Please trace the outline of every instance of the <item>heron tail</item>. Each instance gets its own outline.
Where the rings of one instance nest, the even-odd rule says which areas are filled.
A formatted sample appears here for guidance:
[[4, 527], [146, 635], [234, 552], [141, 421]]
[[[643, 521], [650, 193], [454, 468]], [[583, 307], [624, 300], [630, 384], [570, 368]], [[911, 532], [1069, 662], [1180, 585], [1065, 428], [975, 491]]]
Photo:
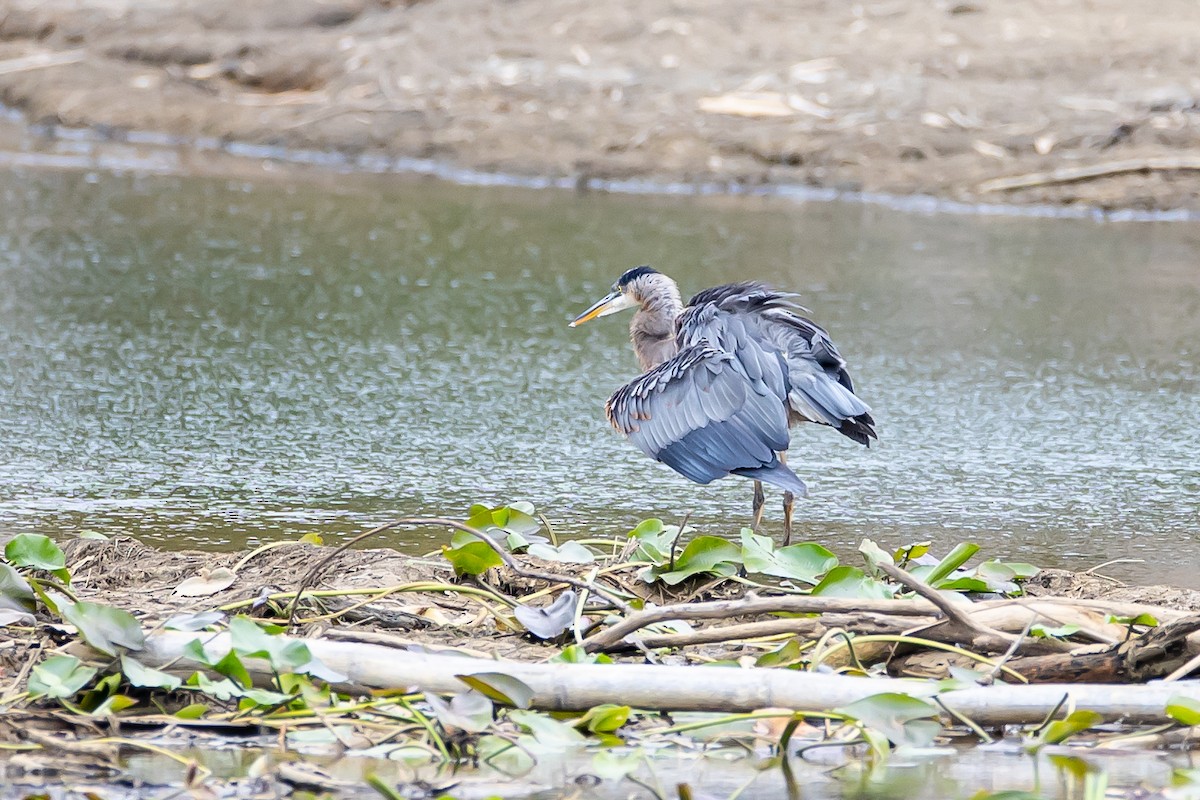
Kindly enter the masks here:
[[777, 461], [774, 465], [752, 468], [735, 469], [731, 473], [767, 483], [789, 492], [798, 497], [804, 497], [807, 493], [807, 488], [804, 482], [785, 465]]

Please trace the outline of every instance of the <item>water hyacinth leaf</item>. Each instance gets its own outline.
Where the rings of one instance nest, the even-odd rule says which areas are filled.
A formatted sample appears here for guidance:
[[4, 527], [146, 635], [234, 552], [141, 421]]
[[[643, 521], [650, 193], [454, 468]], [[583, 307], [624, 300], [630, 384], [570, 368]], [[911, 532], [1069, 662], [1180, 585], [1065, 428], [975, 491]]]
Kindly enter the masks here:
[[211, 570], [201, 569], [199, 574], [186, 579], [178, 584], [173, 591], [174, 596], [191, 597], [210, 596], [231, 587], [237, 578], [236, 573], [225, 567], [219, 567]]
[[903, 546], [895, 550], [892, 557], [894, 563], [903, 566], [910, 562], [920, 559], [928, 553], [932, 542], [930, 541], [924, 541]]
[[320, 534], [313, 532], [302, 535], [298, 540], [299, 542], [319, 546], [323, 545], [323, 539]]
[[881, 548], [873, 541], [869, 539], [863, 539], [860, 544], [859, 551], [870, 568], [872, 573], [877, 573], [877, 565], [883, 563], [892, 564], [894, 560], [892, 556]]
[[580, 564], [595, 562], [595, 554], [586, 547], [576, 542], [568, 541], [557, 547], [544, 543], [535, 543], [530, 545], [527, 551], [529, 555], [549, 561]]
[[931, 584], [935, 585], [949, 576], [953, 572], [958, 569], [977, 553], [980, 548], [977, 544], [968, 542], [959, 544], [936, 565], [924, 579]]
[[48, 536], [24, 533], [13, 536], [6, 544], [4, 550], [5, 559], [11, 564], [18, 567], [26, 567], [54, 572], [64, 569], [66, 565], [65, 554]]
[[121, 655], [121, 671], [127, 681], [134, 687], [151, 688], [158, 688], [173, 691], [182, 685], [182, 680], [176, 676], [147, 666], [127, 655]]
[[620, 728], [628, 721], [631, 711], [629, 706], [610, 704], [601, 704], [588, 710], [581, 719], [587, 730], [593, 733], [610, 733]]
[[689, 542], [675, 562], [673, 570], [667, 571], [668, 565], [659, 565], [650, 570], [651, 580], [658, 579], [669, 585], [675, 585], [695, 575], [708, 574], [725, 577], [735, 574], [741, 563], [741, 549], [728, 540], [713, 536], [698, 536]]
[[214, 670], [230, 679], [243, 688], [251, 687], [253, 682], [249, 673], [235, 649], [230, 651], [212, 666]]
[[6, 564], [0, 564], [0, 607], [33, 611], [35, 604], [35, 594], [29, 583], [13, 567]]
[[[554, 719], [547, 715], [539, 712], [524, 710], [510, 712], [509, 717], [514, 723], [528, 731], [536, 747], [530, 748], [553, 751], [559, 751], [580, 745], [585, 742], [585, 737], [574, 727]], [[526, 740], [525, 744], [528, 748], [532, 744]]]
[[220, 622], [224, 620], [226, 615], [219, 611], [207, 611], [190, 614], [180, 614], [172, 616], [163, 624], [166, 629], [189, 632], [202, 630]]
[[94, 678], [98, 671], [95, 667], [84, 666], [80, 660], [72, 656], [61, 655], [51, 657], [34, 667], [31, 672], [27, 685], [30, 696], [34, 698], [40, 697], [69, 698], [76, 694]]
[[561, 593], [550, 605], [541, 608], [525, 605], [518, 605], [513, 610], [514, 616], [530, 633], [541, 639], [554, 639], [570, 628], [574, 620], [574, 613], [577, 599], [574, 591], [568, 590]]
[[1200, 725], [1200, 701], [1181, 695], [1175, 695], [1167, 700], [1166, 712], [1171, 718], [1183, 725], [1190, 727]]
[[182, 720], [194, 720], [199, 719], [205, 715], [208, 710], [208, 705], [201, 703], [192, 703], [176, 711], [173, 716]]
[[612, 658], [602, 653], [588, 653], [581, 645], [573, 644], [566, 647], [558, 654], [550, 659], [550, 663], [560, 663], [583, 664], [589, 663], [604, 664], [613, 664]]
[[127, 611], [108, 606], [84, 601], [72, 604], [61, 605], [60, 613], [64, 620], [77, 628], [82, 638], [93, 648], [111, 656], [117, 656], [119, 647], [135, 651], [143, 649], [145, 641], [143, 632], [137, 620]]
[[629, 539], [637, 540], [638, 545], [632, 557], [634, 561], [659, 564], [669, 560], [672, 546], [677, 536], [678, 530], [677, 526], [664, 526], [662, 519], [652, 518], [643, 521], [628, 534]]
[[1136, 625], [1150, 627], [1156, 627], [1160, 624], [1156, 617], [1148, 613], [1142, 613], [1136, 616], [1118, 616], [1110, 614], [1106, 615], [1105, 622], [1112, 623], [1123, 625]]
[[533, 689], [516, 677], [498, 672], [486, 672], [482, 673], [462, 674], [454, 676], [473, 689], [494, 701], [509, 706], [522, 709], [528, 708], [534, 695]]
[[863, 725], [884, 735], [888, 740], [897, 745], [908, 745], [923, 747], [931, 743], [941, 729], [940, 723], [936, 721], [939, 711], [937, 707], [922, 699], [899, 693], [880, 693], [839, 708], [835, 711], [859, 722]]
[[742, 562], [747, 572], [756, 573], [764, 573], [775, 564], [774, 554], [775, 550], [774, 540], [769, 537], [757, 534], [750, 528], [742, 528], [740, 533]]
[[458, 547], [442, 547], [442, 554], [450, 563], [454, 569], [456, 576], [461, 577], [467, 575], [475, 576], [480, 575], [488, 570], [502, 565], [503, 561], [493, 548], [483, 541], [473, 541]]
[[116, 714], [137, 704], [137, 700], [125, 695], [118, 694], [110, 696], [106, 699], [90, 712], [91, 716], [96, 717], [104, 717]]
[[0, 607], [0, 627], [17, 626], [31, 626], [36, 624], [36, 618], [28, 611]]
[[795, 664], [802, 660], [804, 655], [798, 638], [792, 638], [778, 649], [763, 654], [755, 662], [756, 667], [777, 667]]
[[295, 695], [286, 694], [265, 689], [247, 688], [242, 691], [243, 698], [251, 701], [258, 706], [267, 707], [279, 706], [288, 703], [295, 698]]
[[1079, 625], [1071, 624], [1067, 624], [1059, 626], [1049, 626], [1042, 624], [1035, 624], [1030, 627], [1030, 635], [1041, 638], [1066, 638], [1081, 630]]
[[425, 699], [439, 722], [447, 731], [460, 730], [470, 733], [484, 732], [493, 722], [493, 705], [491, 699], [476, 691], [470, 690], [453, 696], [448, 703], [435, 695], [426, 695]]
[[242, 697], [243, 689], [227, 677], [219, 680], [213, 680], [203, 673], [197, 672], [188, 678], [185, 684], [198, 690], [202, 693], [219, 701], [225, 702], [235, 697]]
[[869, 599], [890, 599], [894, 592], [884, 583], [868, 576], [860, 569], [846, 565], [842, 565], [831, 569], [812, 590], [812, 595], [817, 596]]
[[592, 759], [590, 772], [605, 780], [619, 781], [635, 773], [646, 757], [636, 752], [627, 754], [616, 753], [610, 750], [605, 750], [596, 754]]
[[1097, 712], [1089, 710], [1076, 710], [1063, 719], [1052, 722], [1044, 729], [1041, 735], [1027, 749], [1034, 752], [1042, 747], [1060, 743], [1079, 733], [1089, 729], [1103, 721], [1103, 716]]
[[[934, 583], [934, 588], [950, 591], [975, 592], [1002, 591], [981, 579], [960, 574]], [[1013, 589], [1017, 588], [1015, 584], [1010, 584]]]
[[[248, 617], [239, 615], [230, 620], [229, 629], [233, 650], [245, 657], [256, 658], [266, 658], [276, 672], [296, 672], [312, 676], [328, 682], [340, 682], [346, 680], [346, 676], [330, 668], [312, 654], [307, 645], [301, 640], [290, 639], [265, 630]], [[282, 632], [282, 628], [272, 626], [271, 630]]]
[[776, 566], [764, 574], [814, 584], [818, 583], [821, 576], [838, 565], [838, 559], [832, 552], [815, 543], [801, 543], [780, 548], [775, 552]]

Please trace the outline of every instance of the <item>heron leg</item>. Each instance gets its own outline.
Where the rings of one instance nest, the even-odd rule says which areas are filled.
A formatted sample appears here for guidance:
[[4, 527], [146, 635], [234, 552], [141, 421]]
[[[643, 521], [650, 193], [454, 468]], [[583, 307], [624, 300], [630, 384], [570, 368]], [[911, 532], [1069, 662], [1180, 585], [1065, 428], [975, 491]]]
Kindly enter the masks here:
[[[789, 545], [792, 533], [792, 516], [794, 500], [794, 493], [785, 491], [783, 495], [784, 527], [784, 546]], [[780, 463], [786, 466], [787, 460], [787, 453], [784, 451], [779, 453]]]
[[762, 482], [755, 480], [754, 483], [753, 506], [753, 529], [757, 532], [761, 525], [765, 502], [765, 497]]
[[793, 492], [785, 492], [783, 496], [784, 522], [784, 537], [783, 546], [789, 545], [792, 533], [792, 517], [794, 498]]

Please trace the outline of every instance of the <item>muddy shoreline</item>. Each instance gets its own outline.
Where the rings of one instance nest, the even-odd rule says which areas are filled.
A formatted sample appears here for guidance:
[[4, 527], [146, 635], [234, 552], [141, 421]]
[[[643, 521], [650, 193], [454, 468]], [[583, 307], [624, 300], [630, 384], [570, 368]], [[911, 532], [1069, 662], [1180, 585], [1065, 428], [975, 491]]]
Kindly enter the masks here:
[[1111, 0], [1080, 6], [1043, 3], [821, 4], [785, 11], [763, 1], [732, 7], [710, 2], [652, 2], [630, 9], [578, 2], [488, 4], [479, 0], [427, 0], [410, 4], [356, 0], [120, 4], [107, 0], [69, 3], [0, 2], [0, 100], [37, 126], [89, 129], [118, 139], [127, 132], [154, 132], [171, 138], [340, 154], [352, 165], [399, 159], [567, 186], [681, 186], [744, 192], [783, 185], [836, 194], [924, 195], [962, 203], [1156, 210], [1200, 210], [1199, 102], [1190, 48], [1177, 32], [1200, 20], [1200, 9], [1180, 0], [1158, 5], [1154, 14], [1134, 14]]

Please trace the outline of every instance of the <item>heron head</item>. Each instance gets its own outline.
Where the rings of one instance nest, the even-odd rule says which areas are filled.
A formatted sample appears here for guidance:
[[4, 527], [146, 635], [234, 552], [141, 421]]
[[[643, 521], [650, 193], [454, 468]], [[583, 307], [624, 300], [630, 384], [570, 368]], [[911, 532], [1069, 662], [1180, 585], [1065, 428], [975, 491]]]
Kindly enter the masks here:
[[588, 321], [613, 314], [623, 310], [645, 305], [649, 298], [649, 293], [657, 278], [665, 277], [649, 266], [639, 266], [628, 270], [612, 285], [610, 292], [583, 312], [570, 323], [570, 327], [575, 327]]

